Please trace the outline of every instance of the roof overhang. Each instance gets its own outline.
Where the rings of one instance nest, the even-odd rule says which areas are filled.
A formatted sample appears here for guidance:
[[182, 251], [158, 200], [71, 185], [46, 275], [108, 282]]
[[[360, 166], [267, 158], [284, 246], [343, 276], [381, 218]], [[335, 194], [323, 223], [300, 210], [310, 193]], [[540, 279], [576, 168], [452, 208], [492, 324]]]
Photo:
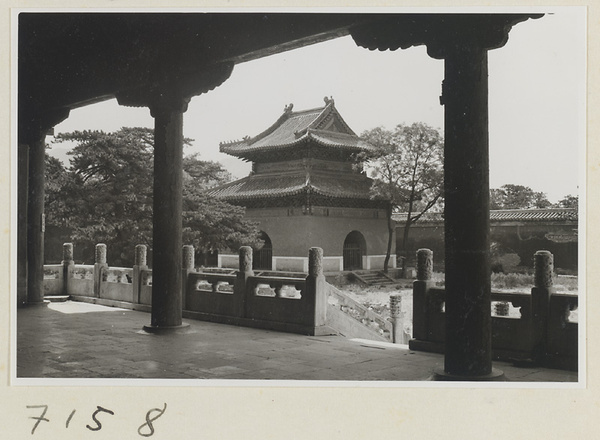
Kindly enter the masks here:
[[429, 43], [427, 35], [447, 36], [454, 26], [480, 23], [497, 27], [508, 26], [534, 16], [530, 14], [401, 14], [291, 13], [55, 13], [24, 11], [19, 14], [18, 23], [18, 75], [20, 125], [43, 118], [50, 112], [64, 112], [83, 105], [145, 88], [152, 90], [162, 85], [201, 75], [221, 65], [232, 65], [350, 34], [360, 44], [370, 48], [386, 49], [377, 45], [391, 32], [402, 40], [398, 47]]

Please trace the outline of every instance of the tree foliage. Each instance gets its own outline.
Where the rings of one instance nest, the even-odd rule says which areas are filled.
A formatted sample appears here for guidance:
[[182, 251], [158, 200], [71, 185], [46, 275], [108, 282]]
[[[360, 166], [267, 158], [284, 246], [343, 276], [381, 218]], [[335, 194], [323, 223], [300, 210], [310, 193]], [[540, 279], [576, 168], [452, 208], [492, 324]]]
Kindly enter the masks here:
[[[111, 265], [132, 265], [135, 245], [144, 243], [152, 249], [153, 169], [153, 131], [146, 128], [123, 128], [116, 132], [108, 133], [101, 131], [78, 131], [57, 135], [55, 142], [76, 142], [75, 146], [70, 153], [70, 167], [61, 171], [62, 163], [50, 157], [47, 185], [47, 215], [49, 220], [69, 229], [71, 240], [90, 249], [97, 243], [107, 243], [109, 258]], [[254, 244], [258, 236], [258, 230], [255, 224], [244, 219], [244, 209], [230, 205], [207, 195], [204, 190], [232, 179], [230, 175], [219, 163], [200, 160], [197, 154], [185, 156], [183, 162], [184, 181], [183, 190], [183, 241], [203, 251], [227, 247], [236, 248], [242, 244]], [[184, 143], [189, 144], [190, 140], [185, 138]]]
[[563, 199], [559, 200], [557, 204], [556, 203], [557, 207], [566, 208], [578, 208], [579, 201], [578, 196], [574, 196], [570, 194], [565, 196], [564, 195]]
[[542, 208], [547, 208], [553, 205], [548, 200], [545, 193], [533, 191], [530, 187], [520, 185], [506, 184], [497, 189], [490, 189], [490, 209], [519, 209]]
[[410, 226], [426, 212], [441, 201], [443, 189], [443, 138], [440, 132], [424, 123], [419, 122], [410, 125], [400, 124], [390, 131], [380, 127], [364, 132], [361, 137], [372, 146], [372, 150], [363, 154], [362, 159], [368, 161], [368, 172], [374, 180], [372, 188], [373, 194], [390, 200], [391, 204], [388, 214], [388, 227], [389, 231], [388, 250], [385, 266], [387, 268], [394, 227], [391, 218], [392, 210], [408, 212], [407, 220], [405, 225], [402, 243], [404, 248], [407, 244]]

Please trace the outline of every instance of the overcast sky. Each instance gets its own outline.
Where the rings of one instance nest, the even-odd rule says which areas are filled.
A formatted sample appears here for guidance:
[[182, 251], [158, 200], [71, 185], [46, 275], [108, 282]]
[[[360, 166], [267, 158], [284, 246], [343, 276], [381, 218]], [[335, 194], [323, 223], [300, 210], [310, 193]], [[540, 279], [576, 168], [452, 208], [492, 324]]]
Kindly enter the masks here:
[[[399, 123], [424, 122], [443, 131], [443, 108], [439, 103], [444, 61], [431, 59], [423, 46], [392, 52], [372, 52], [356, 46], [350, 36], [237, 65], [228, 81], [212, 92], [193, 98], [184, 117], [184, 135], [196, 141], [184, 153], [200, 152], [203, 159], [220, 161], [236, 178], [246, 176], [251, 166], [238, 159], [219, 153], [219, 143], [256, 135], [272, 124], [282, 113], [285, 105], [293, 102], [295, 111], [323, 106], [324, 96], [332, 96], [341, 115], [357, 134], [377, 126], [392, 128]], [[525, 185], [546, 193], [553, 203], [568, 194], [577, 194], [582, 179], [585, 139], [585, 8], [553, 8], [554, 14], [515, 25], [505, 47], [489, 52], [490, 187], [495, 188], [508, 183]], [[154, 126], [148, 109], [120, 107], [114, 99], [72, 111], [69, 118], [55, 127], [55, 133], [89, 129], [114, 131], [124, 126]], [[55, 145], [51, 154], [64, 159], [66, 146]]]

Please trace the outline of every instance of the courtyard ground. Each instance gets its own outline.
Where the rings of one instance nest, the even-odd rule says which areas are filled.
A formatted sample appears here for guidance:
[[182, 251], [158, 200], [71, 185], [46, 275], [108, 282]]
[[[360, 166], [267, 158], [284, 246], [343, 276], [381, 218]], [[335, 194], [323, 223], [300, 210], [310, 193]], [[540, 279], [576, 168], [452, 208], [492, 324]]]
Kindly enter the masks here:
[[[207, 380], [223, 380], [227, 384], [238, 384], [240, 380], [275, 380], [301, 385], [314, 381], [425, 381], [430, 377], [433, 370], [443, 365], [443, 355], [411, 351], [407, 346], [348, 339], [341, 336], [324, 336], [314, 337], [190, 320], [184, 320], [190, 325], [184, 332], [159, 335], [146, 333], [141, 329], [151, 321], [148, 313], [67, 301], [68, 302], [18, 309], [17, 318], [16, 377], [37, 379], [44, 385], [48, 379], [175, 379], [202, 380], [189, 384], [203, 384]], [[577, 382], [577, 373], [553, 369], [516, 367], [508, 363], [494, 362], [494, 367], [503, 370], [510, 382]]]

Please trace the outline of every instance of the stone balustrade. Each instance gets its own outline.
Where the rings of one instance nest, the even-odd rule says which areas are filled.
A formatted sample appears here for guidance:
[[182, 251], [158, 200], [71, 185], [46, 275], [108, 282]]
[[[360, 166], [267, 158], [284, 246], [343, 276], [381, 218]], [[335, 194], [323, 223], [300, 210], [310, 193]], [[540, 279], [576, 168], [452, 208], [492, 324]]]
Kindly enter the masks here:
[[[252, 270], [252, 249], [244, 246], [240, 250], [240, 270], [204, 269], [197, 271], [194, 267], [194, 250], [192, 246], [185, 246], [181, 249], [185, 282], [182, 291], [183, 316], [206, 320], [308, 334], [322, 334], [325, 330], [326, 289], [322, 269], [322, 251], [316, 247], [309, 251], [310, 273], [301, 277], [297, 274], [278, 274], [272, 277], [270, 273], [256, 276]], [[73, 244], [65, 244], [63, 249], [65, 257], [62, 265], [46, 265], [49, 276], [46, 282], [48, 295], [55, 295], [64, 292], [77, 300], [147, 311], [152, 309], [152, 270], [147, 267], [146, 246], [138, 245], [135, 249], [135, 263], [133, 268], [110, 267], [106, 260], [107, 250], [106, 245], [100, 244], [95, 247], [95, 265], [73, 265]], [[68, 268], [66, 277], [61, 276], [61, 268]]]
[[[578, 325], [573, 315], [578, 306], [578, 296], [570, 294], [557, 294], [553, 285], [553, 257], [549, 251], [538, 251], [534, 258], [535, 266], [534, 285], [530, 293], [519, 293], [491, 292], [492, 340], [492, 350], [493, 358], [499, 360], [519, 360], [547, 366], [571, 369], [577, 369]], [[416, 268], [419, 276], [413, 285], [413, 338], [409, 342], [411, 349], [443, 353], [445, 341], [445, 288], [434, 286], [429, 269], [433, 263], [431, 250], [418, 250], [417, 261], [427, 267]]]
[[[183, 313], [185, 317], [224, 323], [257, 327], [307, 334], [328, 334], [332, 331], [327, 326], [327, 310], [340, 312], [361, 323], [382, 339], [398, 343], [407, 343], [400, 314], [401, 296], [390, 297], [390, 320], [385, 319], [340, 292], [325, 282], [322, 263], [323, 255], [319, 248], [312, 248], [309, 253], [309, 274], [264, 272], [255, 274], [252, 269], [252, 250], [244, 246], [240, 251], [240, 270], [222, 269], [194, 269], [192, 247], [183, 247], [182, 252], [184, 262]], [[494, 359], [528, 359], [543, 365], [573, 368], [577, 364], [578, 325], [575, 317], [578, 306], [578, 296], [556, 293], [552, 278], [552, 255], [544, 250], [535, 255], [536, 284], [529, 293], [509, 293], [491, 292], [492, 340]], [[152, 300], [152, 270], [146, 266], [146, 246], [137, 245], [134, 268], [109, 267], [106, 261], [106, 245], [96, 246], [96, 261], [94, 265], [74, 265], [72, 258], [72, 245], [65, 245], [62, 265], [46, 265], [45, 295], [66, 294], [77, 300], [150, 311]], [[436, 286], [432, 278], [433, 256], [431, 251], [423, 249], [417, 252], [418, 276], [413, 285], [413, 334], [409, 344], [412, 349], [443, 352], [445, 337], [445, 288]]]

